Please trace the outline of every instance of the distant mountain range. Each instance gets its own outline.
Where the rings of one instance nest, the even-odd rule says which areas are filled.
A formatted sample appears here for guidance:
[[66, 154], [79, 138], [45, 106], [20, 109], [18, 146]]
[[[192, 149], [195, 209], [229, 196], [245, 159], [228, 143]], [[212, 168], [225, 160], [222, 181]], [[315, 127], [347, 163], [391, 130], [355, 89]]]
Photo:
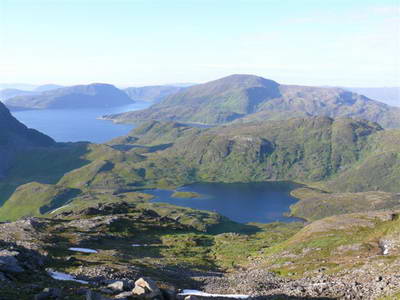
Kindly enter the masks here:
[[36, 87], [33, 91], [38, 92], [43, 92], [52, 90], [60, 88], [61, 88], [65, 87], [60, 85], [54, 84], [44, 84], [46, 85], [41, 85]]
[[188, 123], [219, 124], [230, 122], [243, 122], [286, 119], [295, 117], [324, 116], [335, 118], [340, 117], [346, 117], [364, 119], [376, 122], [387, 128], [400, 127], [400, 109], [368, 98], [362, 95], [340, 88], [282, 85], [274, 81], [252, 75], [232, 75], [208, 83], [192, 86], [168, 96], [163, 100], [147, 109], [143, 110], [106, 116], [104, 118], [119, 122], [132, 123], [150, 120], [175, 121]]
[[53, 84], [48, 84], [44, 85], [41, 85], [36, 87], [29, 90], [25, 90], [14, 88], [9, 88], [1, 89], [0, 92], [0, 100], [4, 102], [5, 102], [9, 99], [17, 96], [34, 95], [41, 94], [39, 93], [59, 88], [63, 87], [62, 86]]
[[159, 85], [157, 86], [132, 87], [124, 89], [126, 93], [132, 100], [137, 101], [150, 102], [154, 103], [163, 100], [165, 97], [178, 92], [184, 89], [184, 87], [173, 86], [165, 85]]
[[20, 96], [33, 95], [38, 94], [37, 92], [24, 90], [8, 88], [9, 89], [6, 89], [0, 90], [0, 100], [5, 103], [6, 103], [8, 99], [10, 99], [14, 97]]
[[82, 85], [52, 89], [39, 93], [27, 94], [7, 99], [5, 102], [8, 107], [14, 109], [42, 109], [51, 108], [64, 109], [62, 108], [74, 109], [100, 107], [112, 107], [132, 104], [133, 102], [125, 93], [112, 85], [106, 84], [94, 83], [96, 84]]
[[[400, 107], [400, 87], [364, 88], [340, 87], [311, 87], [287, 85], [282, 85], [270, 80], [269, 87], [264, 86], [268, 80], [252, 75], [233, 75], [219, 80], [197, 85], [192, 83], [131, 87], [120, 90], [134, 101], [154, 103], [161, 103], [145, 111], [132, 114], [128, 113], [116, 116], [106, 116], [117, 122], [133, 122], [150, 119], [161, 120], [171, 120], [212, 124], [224, 123], [238, 119], [245, 121], [252, 119], [278, 119], [290, 117], [315, 115], [359, 117], [382, 123], [386, 127], [397, 127], [397, 122], [392, 120], [398, 114], [388, 111], [382, 103]], [[55, 107], [60, 108], [105, 107], [130, 104], [125, 96], [113, 86], [104, 84], [107, 88], [96, 88], [92, 85], [83, 85], [68, 87], [52, 84], [36, 86], [24, 84], [0, 84], [0, 100], [13, 110], [30, 109], [39, 109]], [[363, 95], [371, 99], [376, 100], [374, 104], [363, 99], [358, 95]], [[359, 99], [351, 103], [355, 98]]]

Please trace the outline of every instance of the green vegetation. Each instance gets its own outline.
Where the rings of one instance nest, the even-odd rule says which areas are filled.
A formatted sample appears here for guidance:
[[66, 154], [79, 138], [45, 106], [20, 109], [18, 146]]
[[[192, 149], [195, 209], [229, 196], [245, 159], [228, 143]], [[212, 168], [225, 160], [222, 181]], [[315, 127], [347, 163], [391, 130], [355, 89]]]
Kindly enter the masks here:
[[[376, 209], [396, 207], [397, 198], [389, 194], [385, 195], [376, 193], [347, 195], [340, 192], [385, 191], [395, 193], [400, 191], [397, 178], [400, 178], [398, 162], [400, 155], [399, 130], [384, 130], [375, 123], [345, 119], [334, 120], [325, 117], [311, 118], [226, 125], [213, 128], [198, 128], [172, 122], [164, 123], [155, 121], [146, 123], [132, 131], [129, 135], [111, 141], [107, 144], [95, 145], [84, 143], [64, 144], [16, 153], [18, 159], [8, 171], [8, 176], [0, 183], [2, 200], [7, 204], [0, 208], [0, 218], [8, 217], [14, 219], [26, 215], [41, 215], [41, 206], [50, 204], [50, 198], [44, 197], [42, 201], [33, 201], [26, 212], [18, 208], [23, 201], [17, 192], [13, 195], [18, 186], [32, 182], [51, 184], [62, 190], [72, 189], [77, 193], [75, 197], [53, 202], [58, 204], [54, 208], [81, 199], [82, 195], [103, 195], [112, 199], [119, 195], [148, 188], [163, 188], [170, 189], [196, 182], [251, 182], [277, 180], [301, 182], [328, 192], [312, 197], [317, 199], [299, 202], [292, 210], [294, 214], [312, 220], [339, 213], [363, 211], [367, 203]], [[25, 185], [26, 195], [33, 186]], [[373, 199], [382, 198], [380, 202]], [[305, 198], [299, 194], [299, 199]]]
[[178, 198], [198, 198], [202, 196], [194, 192], [177, 191], [171, 195], [171, 197]]
[[[379, 242], [383, 240], [390, 241], [393, 245], [399, 245], [400, 222], [398, 217], [392, 218], [392, 212], [385, 212], [375, 212], [344, 215], [330, 217], [319, 221], [314, 222], [304, 228], [295, 235], [282, 243], [269, 248], [265, 253], [265, 261], [266, 265], [272, 266], [273, 270], [282, 275], [300, 277], [315, 270], [323, 268], [325, 273], [334, 273], [343, 270], [378, 263], [391, 264], [391, 259], [382, 260], [382, 250]], [[398, 255], [397, 246], [389, 253], [392, 255]]]
[[[145, 273], [154, 276], [153, 271], [161, 266], [173, 268], [178, 266], [185, 269], [214, 271], [231, 270], [248, 265], [254, 257], [260, 254], [266, 249], [291, 237], [303, 227], [301, 223], [250, 224], [246, 225], [233, 222], [215, 213], [200, 211], [168, 205], [142, 202], [138, 201], [127, 204], [120, 202], [113, 206], [108, 203], [101, 206], [92, 205], [83, 210], [71, 207], [65, 208], [63, 212], [74, 211], [66, 217], [59, 215], [45, 221], [47, 226], [41, 227], [40, 232], [32, 238], [49, 252], [54, 259], [47, 267], [57, 268], [68, 273], [72, 273], [81, 267], [107, 265], [108, 267], [121, 268], [121, 261], [128, 265], [140, 266]], [[77, 246], [98, 250], [98, 253], [88, 255], [77, 252], [72, 252], [66, 249]], [[75, 258], [77, 263], [60, 264], [61, 260], [67, 256]], [[88, 208], [100, 208], [97, 212], [91, 213]], [[14, 234], [15, 238], [21, 236], [18, 230]], [[157, 277], [163, 276], [162, 272], [158, 272]], [[9, 233], [0, 233], [0, 239], [4, 235]], [[106, 216], [114, 216], [112, 221]], [[103, 219], [98, 218], [103, 215]]]
[[160, 101], [169, 95], [176, 93], [184, 89], [182, 87], [163, 85], [158, 86], [152, 86], [136, 87], [132, 87], [124, 89], [124, 91], [132, 100], [137, 101], [141, 101], [154, 103]]
[[42, 184], [35, 182], [30, 183], [19, 186], [2, 208], [0, 212], [0, 219], [5, 220], [13, 220], [17, 219], [21, 216], [35, 216], [44, 214], [66, 203], [73, 198], [77, 196], [80, 192], [79, 190], [53, 185]]
[[400, 130], [385, 130], [369, 136], [366, 144], [360, 151], [360, 160], [351, 167], [353, 168], [347, 168], [329, 181], [326, 186], [329, 190], [350, 191], [358, 192], [363, 191], [380, 190], [392, 192], [399, 192], [400, 164]]
[[400, 109], [372, 100], [360, 95], [339, 88], [315, 87], [288, 85], [281, 85], [274, 81], [251, 75], [232, 75], [227, 77], [190, 87], [167, 97], [160, 102], [145, 110], [129, 112], [107, 116], [105, 118], [118, 122], [134, 122], [151, 120], [172, 121], [191, 123], [214, 124], [228, 123], [233, 121], [246, 122], [255, 121], [276, 120], [312, 116], [327, 116], [335, 118], [352, 116], [353, 117], [377, 122], [386, 128], [400, 128]]
[[302, 188], [292, 191], [292, 195], [301, 200], [291, 206], [291, 214], [312, 221], [324, 218], [325, 217], [350, 213], [388, 209], [400, 209], [400, 194], [384, 192], [376, 192], [372, 191], [368, 192], [348, 193], [330, 193], [315, 189], [305, 188]]

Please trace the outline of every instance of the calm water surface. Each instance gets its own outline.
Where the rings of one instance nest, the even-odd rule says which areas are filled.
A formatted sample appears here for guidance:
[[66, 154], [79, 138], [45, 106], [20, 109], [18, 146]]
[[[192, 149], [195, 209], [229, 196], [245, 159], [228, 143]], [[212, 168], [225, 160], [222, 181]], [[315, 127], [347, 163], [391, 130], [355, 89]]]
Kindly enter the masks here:
[[141, 102], [126, 106], [109, 108], [83, 109], [76, 110], [60, 109], [13, 111], [12, 113], [16, 118], [27, 126], [38, 130], [50, 136], [58, 142], [67, 142], [88, 141], [96, 143], [103, 143], [113, 138], [127, 134], [134, 126], [123, 124], [115, 124], [109, 121], [95, 119], [103, 115], [143, 109], [150, 105], [147, 103]]
[[155, 196], [152, 202], [160, 202], [197, 209], [213, 211], [217, 212], [237, 222], [246, 223], [250, 222], [267, 223], [278, 221], [286, 222], [299, 221], [298, 218], [287, 217], [283, 215], [289, 211], [289, 206], [299, 201], [290, 195], [290, 191], [298, 186], [285, 182], [264, 182], [262, 183], [234, 183], [230, 184], [220, 183], [198, 183], [179, 188], [178, 191], [188, 191], [200, 194], [201, 198], [175, 198], [171, 197], [174, 191], [157, 189], [144, 191]]

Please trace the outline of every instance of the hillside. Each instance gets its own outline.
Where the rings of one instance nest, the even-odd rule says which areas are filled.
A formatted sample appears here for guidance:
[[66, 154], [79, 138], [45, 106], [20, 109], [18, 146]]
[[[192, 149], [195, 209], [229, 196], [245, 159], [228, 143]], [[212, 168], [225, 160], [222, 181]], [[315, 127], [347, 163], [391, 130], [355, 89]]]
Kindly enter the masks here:
[[10, 166], [18, 151], [26, 150], [33, 147], [47, 147], [55, 143], [51, 138], [33, 129], [28, 128], [12, 116], [7, 108], [0, 102], [0, 158], [1, 156], [0, 165], [0, 177], [4, 176], [5, 172]]
[[[30, 299], [31, 295], [44, 293], [44, 287], [56, 288], [73, 298], [86, 286], [85, 293], [90, 296], [93, 290], [100, 294], [107, 294], [107, 299], [117, 299], [122, 292], [131, 296], [133, 282], [142, 277], [151, 277], [164, 292], [179, 288], [197, 289], [216, 294], [239, 293], [259, 297], [335, 299], [349, 296], [376, 299], [399, 291], [399, 215], [400, 204], [398, 178], [400, 146], [399, 129], [385, 130], [375, 122], [344, 118], [309, 117], [277, 121], [234, 123], [210, 128], [190, 126], [174, 122], [149, 121], [134, 129], [126, 136], [115, 139], [106, 144], [75, 143], [57, 144], [48, 138], [29, 140], [18, 150], [0, 185], [0, 202], [6, 200], [0, 208], [0, 221], [19, 220], [15, 222], [0, 222], [0, 294], [12, 298]], [[216, 213], [151, 202], [152, 196], [142, 190], [148, 188], [172, 188], [194, 182], [245, 182], [267, 180], [292, 180], [308, 185], [292, 191], [301, 200], [290, 208], [293, 215], [305, 218], [311, 222], [248, 224], [236, 223]], [[27, 128], [12, 117], [4, 106], [0, 106], [0, 128], [10, 139], [0, 149], [7, 149], [12, 141], [32, 137], [23, 133]], [[50, 278], [54, 271], [70, 274], [81, 282], [65, 282]], [[117, 279], [123, 283], [120, 289], [109, 288]], [[75, 299], [84, 299], [84, 294]]]
[[[65, 145], [37, 156], [37, 163], [27, 171], [26, 165], [33, 165], [21, 157], [19, 164], [10, 169], [13, 178], [20, 178], [21, 174], [25, 174], [24, 181], [18, 180], [19, 185], [35, 181], [45, 184], [56, 184], [56, 190], [74, 189], [80, 197], [97, 198], [147, 188], [173, 188], [195, 182], [221, 182], [294, 181], [319, 186], [325, 193], [384, 191], [391, 193], [400, 192], [398, 182], [398, 164], [400, 148], [395, 137], [399, 130], [383, 130], [378, 124], [366, 121], [355, 121], [351, 119], [333, 119], [325, 117], [313, 117], [309, 118], [225, 125], [213, 128], [199, 128], [172, 122], [165, 123], [156, 121], [145, 123], [126, 136], [115, 139], [105, 145], [75, 144]], [[18, 208], [24, 200], [23, 195], [40, 188], [34, 185], [25, 185], [6, 198], [6, 204], [0, 208], [0, 218], [10, 217], [17, 218], [25, 214]], [[33, 203], [29, 210], [34, 215], [40, 215], [41, 207], [51, 202], [51, 189], [47, 186], [41, 186], [43, 200]], [[353, 212], [363, 204], [346, 207], [347, 201], [340, 201], [332, 195], [335, 207], [332, 211]], [[393, 197], [389, 196], [383, 198], [377, 209], [393, 207]], [[74, 200], [75, 196], [58, 201], [54, 208]], [[324, 209], [318, 216], [331, 215]], [[50, 167], [46, 160], [51, 160], [55, 166]], [[361, 201], [367, 203], [368, 199], [360, 196]], [[54, 176], [54, 170], [59, 170]]]
[[248, 121], [275, 120], [320, 115], [334, 118], [345, 117], [364, 119], [376, 122], [387, 128], [400, 127], [400, 108], [391, 107], [385, 104], [339, 88], [328, 88], [286, 85], [282, 85], [274, 81], [251, 75], [232, 75], [227, 77], [206, 83], [193, 86], [167, 97], [162, 101], [144, 110], [111, 115], [105, 117], [116, 122], [137, 122], [149, 120], [166, 120], [191, 123], [220, 124], [235, 121]]
[[80, 85], [49, 90], [33, 95], [20, 96], [8, 99], [6, 103], [7, 106], [18, 109], [44, 109], [48, 108], [61, 109], [76, 109], [85, 108], [108, 107], [128, 105], [134, 103], [124, 92], [109, 84], [105, 84], [95, 83], [96, 84], [84, 85]]
[[158, 102], [162, 100], [166, 97], [170, 95], [178, 92], [184, 89], [183, 87], [172, 86], [164, 85], [154, 86], [134, 87], [130, 87], [123, 90], [132, 100], [137, 101], [141, 101], [154, 103]]

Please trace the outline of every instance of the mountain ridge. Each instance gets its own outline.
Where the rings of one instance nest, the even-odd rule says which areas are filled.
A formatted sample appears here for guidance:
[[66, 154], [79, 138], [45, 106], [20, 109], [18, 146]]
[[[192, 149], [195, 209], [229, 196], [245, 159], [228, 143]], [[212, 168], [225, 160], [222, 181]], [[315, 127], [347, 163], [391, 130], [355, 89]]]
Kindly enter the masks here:
[[61, 109], [65, 108], [74, 109], [97, 107], [107, 107], [128, 105], [134, 103], [124, 92], [109, 84], [97, 83], [86, 85], [79, 85], [67, 87], [63, 87], [45, 91], [34, 95], [18, 96], [7, 100], [6, 105], [13, 108], [24, 109], [39, 109], [54, 108]]
[[184, 87], [173, 86], [167, 85], [152, 85], [154, 86], [132, 87], [122, 89], [133, 101], [139, 101], [155, 103], [160, 101], [171, 94], [178, 92], [184, 89]]
[[387, 128], [400, 128], [400, 108], [393, 107], [351, 92], [341, 88], [328, 88], [293, 85], [282, 85], [272, 80], [253, 75], [236, 74], [202, 84], [196, 85], [168, 96], [160, 102], [147, 109], [105, 116], [103, 117], [115, 122], [132, 123], [149, 120], [175, 121], [180, 122], [210, 124], [215, 125], [234, 121], [275, 120], [318, 115], [332, 117], [347, 117], [365, 119], [378, 123]]

